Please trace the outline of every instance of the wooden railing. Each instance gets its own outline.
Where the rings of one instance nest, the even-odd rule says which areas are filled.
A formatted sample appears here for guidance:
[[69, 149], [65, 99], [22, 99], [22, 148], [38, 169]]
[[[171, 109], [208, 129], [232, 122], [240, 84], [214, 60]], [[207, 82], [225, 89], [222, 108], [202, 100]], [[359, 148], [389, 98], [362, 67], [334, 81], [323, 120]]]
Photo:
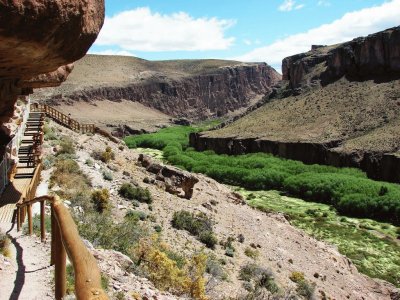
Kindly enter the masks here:
[[44, 113], [58, 123], [76, 132], [83, 133], [96, 133], [96, 126], [93, 124], [82, 124], [79, 122], [66, 115], [54, 108], [48, 105], [35, 103], [36, 104], [31, 104], [31, 112], [42, 112]]
[[[107, 295], [101, 287], [101, 274], [99, 268], [95, 259], [86, 247], [79, 235], [76, 225], [69, 211], [62, 202], [58, 196], [43, 196], [21, 203], [17, 205], [18, 215], [20, 215], [22, 210], [30, 207], [27, 214], [31, 213], [31, 208], [33, 204], [40, 203], [41, 207], [41, 236], [43, 241], [45, 237], [45, 201], [51, 203], [51, 264], [55, 266], [55, 299], [59, 300], [63, 299], [66, 293], [66, 255], [68, 255], [74, 269], [75, 279], [75, 295], [78, 300], [90, 300], [88, 299], [99, 300], [108, 299]], [[32, 234], [33, 229], [31, 222], [29, 225], [29, 233]]]

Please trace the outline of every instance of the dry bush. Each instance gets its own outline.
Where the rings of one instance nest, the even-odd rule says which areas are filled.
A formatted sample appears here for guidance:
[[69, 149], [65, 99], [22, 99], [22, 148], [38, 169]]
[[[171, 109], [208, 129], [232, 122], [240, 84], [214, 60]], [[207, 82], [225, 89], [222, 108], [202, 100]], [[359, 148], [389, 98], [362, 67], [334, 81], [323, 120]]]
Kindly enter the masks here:
[[158, 289], [165, 290], [178, 295], [189, 295], [193, 298], [199, 300], [206, 300], [205, 291], [205, 280], [204, 275], [206, 268], [207, 255], [201, 253], [193, 256], [190, 260], [186, 261], [182, 267], [179, 267], [178, 263], [169, 257], [168, 246], [163, 243], [155, 236], [151, 238], [145, 238], [139, 241], [138, 245], [132, 249], [131, 255], [135, 258], [137, 266], [143, 270], [148, 278], [153, 282]]

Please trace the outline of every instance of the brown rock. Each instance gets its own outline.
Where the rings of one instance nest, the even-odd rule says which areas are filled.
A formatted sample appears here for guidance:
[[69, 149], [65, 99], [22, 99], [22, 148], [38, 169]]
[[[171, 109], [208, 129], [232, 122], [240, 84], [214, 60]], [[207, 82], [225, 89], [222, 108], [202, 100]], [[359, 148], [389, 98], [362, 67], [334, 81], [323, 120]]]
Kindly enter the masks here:
[[17, 86], [21, 88], [36, 88], [53, 87], [58, 86], [67, 79], [68, 75], [72, 72], [73, 68], [73, 64], [69, 64], [58, 68], [56, 71], [44, 74], [38, 75], [28, 80], [18, 82]]
[[156, 174], [156, 179], [165, 182], [165, 187], [166, 191], [172, 194], [176, 195], [180, 195], [180, 190], [183, 191], [183, 197], [190, 200], [193, 195], [193, 189], [195, 184], [199, 182], [198, 178], [190, 173], [170, 166], [166, 166], [156, 163], [154, 163], [150, 157], [146, 155], [140, 154], [138, 160], [138, 161], [141, 166], [145, 167], [147, 171], [151, 173]]
[[33, 92], [33, 88], [55, 86], [64, 81], [72, 69], [71, 63], [83, 57], [89, 48], [95, 40], [103, 24], [104, 18], [104, 0], [69, 1], [65, 0], [44, 1], [28, 0], [0, 1], [0, 126], [13, 115], [14, 105], [19, 95], [27, 95]]
[[285, 58], [282, 63], [283, 80], [289, 80], [292, 88], [297, 88], [303, 85], [307, 85], [312, 81], [320, 81], [325, 84], [344, 76], [354, 79], [366, 79], [383, 77], [384, 78], [393, 75], [399, 75], [400, 71], [400, 26], [399, 26], [364, 37], [357, 38], [351, 41], [332, 47], [315, 47], [309, 52], [299, 54]]

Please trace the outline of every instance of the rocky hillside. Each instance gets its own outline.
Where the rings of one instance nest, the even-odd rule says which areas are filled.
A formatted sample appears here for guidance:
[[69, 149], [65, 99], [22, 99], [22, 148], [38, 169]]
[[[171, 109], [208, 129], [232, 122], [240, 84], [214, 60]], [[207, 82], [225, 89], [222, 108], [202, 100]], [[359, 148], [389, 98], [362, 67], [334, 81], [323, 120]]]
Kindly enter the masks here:
[[287, 158], [299, 160], [308, 163], [315, 163], [342, 166], [361, 167], [372, 178], [400, 182], [400, 161], [399, 157], [400, 141], [400, 55], [400, 26], [362, 38], [358, 38], [350, 42], [338, 45], [322, 47], [316, 46], [308, 52], [283, 59], [283, 81], [281, 88], [275, 90], [263, 106], [221, 129], [199, 135], [192, 136], [192, 145], [201, 150], [211, 149], [221, 153], [235, 154], [249, 152], [267, 152]]
[[234, 61], [208, 60], [147, 61], [140, 58], [111, 56], [88, 55], [75, 64], [75, 68], [73, 73], [62, 87], [40, 91], [35, 95], [36, 99], [44, 100], [52, 104], [75, 104], [82, 101], [94, 103], [101, 107], [101, 100], [109, 100], [118, 102], [122, 100], [134, 101], [148, 107], [153, 108], [167, 115], [175, 117], [184, 117], [192, 119], [205, 119], [209, 117], [223, 116], [233, 111], [249, 106], [253, 100], [258, 99], [269, 92], [271, 87], [282, 78], [274, 69], [264, 63], [247, 64]]

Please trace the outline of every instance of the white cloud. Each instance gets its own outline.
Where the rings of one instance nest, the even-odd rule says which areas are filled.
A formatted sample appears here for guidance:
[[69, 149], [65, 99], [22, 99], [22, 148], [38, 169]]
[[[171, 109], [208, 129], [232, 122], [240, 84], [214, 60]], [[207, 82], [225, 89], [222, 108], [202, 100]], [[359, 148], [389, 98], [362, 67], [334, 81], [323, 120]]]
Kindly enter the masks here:
[[288, 11], [296, 10], [300, 9], [304, 7], [304, 4], [297, 4], [296, 6], [296, 1], [294, 0], [286, 0], [277, 8], [281, 11], [289, 12]]
[[249, 46], [253, 44], [253, 42], [252, 41], [248, 39], [244, 39], [243, 42], [244, 44]]
[[154, 13], [147, 7], [122, 12], [112, 17], [106, 17], [104, 26], [95, 44], [102, 46], [117, 46], [123, 50], [132, 51], [190, 51], [221, 50], [228, 49], [236, 40], [232, 37], [226, 37], [225, 32], [229, 27], [233, 26], [235, 22], [231, 20], [212, 18], [199, 18], [195, 19], [186, 13], [180, 12], [168, 15], [163, 15], [158, 13]]
[[382, 5], [364, 9], [358, 11], [347, 13], [341, 18], [331, 23], [322, 25], [319, 27], [311, 29], [306, 32], [293, 35], [280, 39], [269, 45], [257, 48], [239, 57], [233, 59], [244, 61], [265, 61], [279, 70], [280, 68], [282, 59], [288, 56], [303, 52], [310, 50], [312, 44], [330, 45], [350, 40], [356, 37], [363, 36], [391, 27], [399, 25], [400, 21], [399, 10], [400, 12], [400, 0], [393, 0], [382, 4]]
[[332, 5], [331, 4], [328, 0], [319, 0], [317, 3], [318, 6], [323, 6], [327, 7]]
[[90, 50], [89, 54], [108, 55], [127, 56], [136, 56], [136, 55], [128, 51], [122, 50], [118, 50], [106, 49], [108, 50], [95, 51], [97, 50], [91, 51]]

